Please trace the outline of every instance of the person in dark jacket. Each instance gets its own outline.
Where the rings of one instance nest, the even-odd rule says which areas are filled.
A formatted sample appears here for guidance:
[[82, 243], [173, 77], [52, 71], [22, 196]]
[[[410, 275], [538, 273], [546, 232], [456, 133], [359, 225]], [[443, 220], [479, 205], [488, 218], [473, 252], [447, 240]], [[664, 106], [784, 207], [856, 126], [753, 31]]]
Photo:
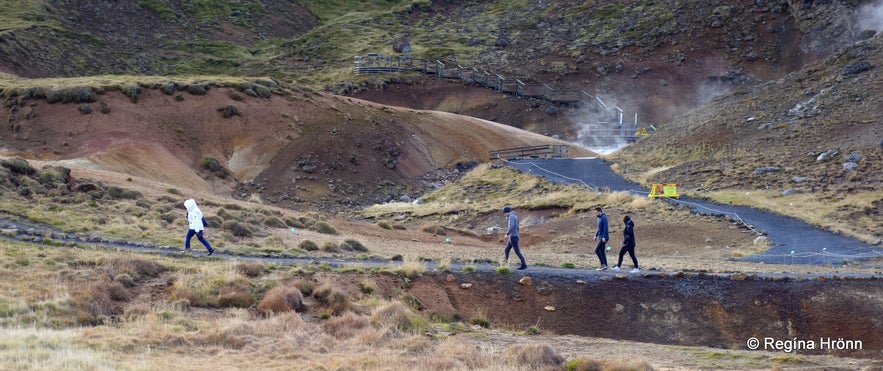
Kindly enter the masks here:
[[515, 253], [519, 258], [521, 262], [521, 266], [516, 269], [521, 270], [527, 269], [527, 265], [524, 257], [520, 251], [519, 244], [520, 237], [519, 234], [519, 222], [516, 214], [509, 206], [505, 206], [502, 211], [504, 215], [508, 218], [508, 228], [506, 234], [507, 244], [504, 253], [505, 262], [508, 262], [509, 254], [510, 250], [514, 248]]
[[634, 267], [629, 273], [636, 273], [640, 272], [637, 259], [635, 253], [636, 242], [634, 232], [634, 223], [629, 215], [626, 215], [622, 218], [625, 225], [623, 232], [623, 241], [621, 245], [621, 249], [619, 253], [619, 257], [617, 265], [612, 268], [614, 270], [620, 270], [624, 255], [627, 251], [633, 261]]
[[595, 252], [598, 257], [600, 262], [600, 267], [596, 270], [607, 270], [608, 268], [606, 254], [606, 245], [609, 239], [608, 220], [601, 207], [595, 207], [594, 213], [598, 220], [596, 233], [593, 238], [593, 241], [598, 241]]
[[190, 249], [190, 241], [193, 236], [196, 235], [199, 241], [205, 246], [208, 251], [208, 255], [213, 255], [214, 250], [207, 240], [204, 237], [204, 221], [202, 212], [198, 207], [195, 200], [189, 199], [184, 202], [184, 204], [188, 211], [188, 222], [189, 228], [185, 238], [185, 249], [189, 251]]

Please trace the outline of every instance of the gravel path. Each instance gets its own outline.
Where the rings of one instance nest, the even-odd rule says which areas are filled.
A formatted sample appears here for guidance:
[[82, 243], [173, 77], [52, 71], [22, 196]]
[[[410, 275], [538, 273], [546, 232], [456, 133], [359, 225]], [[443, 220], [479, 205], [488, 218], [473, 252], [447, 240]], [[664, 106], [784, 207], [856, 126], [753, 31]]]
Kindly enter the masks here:
[[[853, 238], [827, 231], [792, 217], [749, 207], [718, 204], [705, 200], [686, 198], [668, 200], [692, 208], [694, 212], [712, 215], [720, 215], [740, 220], [750, 227], [763, 233], [774, 243], [767, 252], [738, 259], [744, 261], [783, 264], [798, 264], [811, 265], [864, 260], [869, 258], [883, 256], [881, 249]], [[626, 180], [611, 170], [608, 162], [598, 158], [577, 158], [570, 159], [534, 160], [512, 161], [507, 164], [523, 171], [539, 175], [556, 182], [583, 184], [594, 189], [616, 191], [626, 191], [646, 196], [650, 191], [638, 184]]]

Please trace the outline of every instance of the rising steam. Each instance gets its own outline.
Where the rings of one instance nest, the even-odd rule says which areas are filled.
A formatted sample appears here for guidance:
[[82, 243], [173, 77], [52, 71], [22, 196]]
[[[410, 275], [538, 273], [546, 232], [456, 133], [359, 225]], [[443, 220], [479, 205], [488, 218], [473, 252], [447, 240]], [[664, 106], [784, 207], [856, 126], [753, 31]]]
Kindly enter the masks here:
[[863, 6], [857, 11], [856, 20], [859, 31], [868, 30], [883, 31], [883, 1], [878, 0]]

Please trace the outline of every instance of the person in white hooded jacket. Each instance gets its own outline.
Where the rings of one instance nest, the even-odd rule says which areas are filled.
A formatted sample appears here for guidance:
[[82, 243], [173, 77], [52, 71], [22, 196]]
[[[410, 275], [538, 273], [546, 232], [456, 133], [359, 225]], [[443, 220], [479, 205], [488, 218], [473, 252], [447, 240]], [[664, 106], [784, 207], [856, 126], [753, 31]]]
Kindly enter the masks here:
[[184, 202], [184, 204], [188, 211], [188, 218], [189, 228], [185, 238], [185, 249], [189, 251], [190, 249], [190, 241], [193, 236], [196, 235], [198, 239], [206, 248], [209, 256], [213, 254], [214, 250], [207, 240], [204, 237], [204, 221], [202, 212], [198, 207], [195, 200], [189, 199]]

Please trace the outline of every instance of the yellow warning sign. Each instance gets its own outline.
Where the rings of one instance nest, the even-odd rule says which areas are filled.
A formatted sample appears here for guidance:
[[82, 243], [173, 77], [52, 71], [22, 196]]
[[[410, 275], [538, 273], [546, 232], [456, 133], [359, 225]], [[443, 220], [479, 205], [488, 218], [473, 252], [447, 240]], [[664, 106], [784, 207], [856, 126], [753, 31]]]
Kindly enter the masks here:
[[634, 136], [648, 136], [649, 134], [646, 129], [647, 128], [641, 128], [635, 131]]
[[648, 196], [651, 198], [663, 197], [670, 198], [679, 198], [677, 190], [677, 184], [672, 183], [660, 184], [655, 183], [651, 185], [651, 190]]

